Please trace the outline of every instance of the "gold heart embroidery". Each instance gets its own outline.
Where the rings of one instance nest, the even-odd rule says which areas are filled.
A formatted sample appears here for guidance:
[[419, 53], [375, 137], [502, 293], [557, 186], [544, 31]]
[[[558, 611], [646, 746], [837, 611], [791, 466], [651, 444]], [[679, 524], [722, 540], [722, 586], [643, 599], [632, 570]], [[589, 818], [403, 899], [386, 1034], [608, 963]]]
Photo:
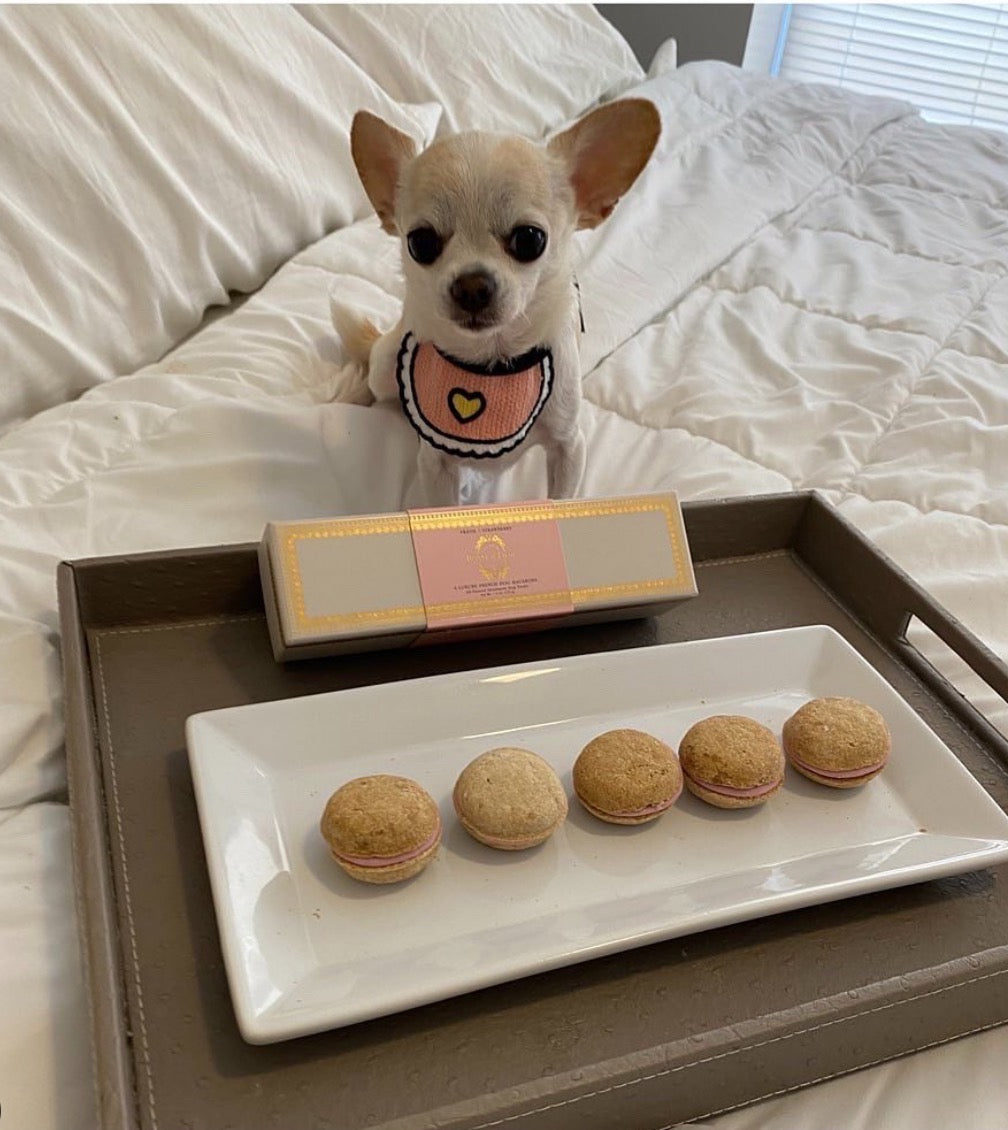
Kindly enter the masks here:
[[456, 419], [461, 423], [467, 423], [473, 421], [482, 414], [486, 407], [486, 399], [479, 391], [471, 392], [461, 388], [455, 388], [450, 391], [448, 398], [449, 408]]

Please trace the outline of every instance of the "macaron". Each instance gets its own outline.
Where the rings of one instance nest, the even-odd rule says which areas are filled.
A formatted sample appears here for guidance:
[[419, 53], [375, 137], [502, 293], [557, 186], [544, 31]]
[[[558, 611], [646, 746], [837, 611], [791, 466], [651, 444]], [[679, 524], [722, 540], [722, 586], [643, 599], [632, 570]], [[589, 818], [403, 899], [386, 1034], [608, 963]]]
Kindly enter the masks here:
[[636, 729], [615, 729], [598, 735], [582, 749], [573, 766], [573, 782], [575, 793], [585, 809], [599, 819], [613, 824], [636, 825], [655, 820], [670, 808], [682, 793], [683, 778], [675, 751], [656, 737]]
[[766, 727], [748, 717], [735, 715], [717, 715], [699, 721], [685, 733], [679, 747], [679, 757], [687, 789], [698, 798], [716, 807], [727, 809], [749, 808], [763, 804], [780, 790], [784, 778], [785, 758], [776, 736]]
[[554, 769], [542, 757], [526, 749], [503, 747], [489, 750], [470, 762], [458, 776], [453, 792], [453, 804], [462, 827], [476, 840], [491, 848], [510, 851], [524, 850], [545, 842], [566, 818], [568, 807], [565, 791]]
[[887, 763], [891, 750], [891, 736], [886, 721], [877, 710], [853, 698], [828, 697], [812, 700], [801, 707], [785, 722], [782, 733], [784, 748], [789, 762], [799, 772], [811, 780], [832, 788], [850, 789], [863, 785], [879, 774]]
[[342, 785], [328, 800], [320, 824], [320, 830], [336, 863], [352, 878], [372, 884], [387, 884], [403, 881], [420, 873], [434, 858], [442, 837], [440, 814], [436, 802], [416, 781], [400, 776], [380, 774], [355, 778]]

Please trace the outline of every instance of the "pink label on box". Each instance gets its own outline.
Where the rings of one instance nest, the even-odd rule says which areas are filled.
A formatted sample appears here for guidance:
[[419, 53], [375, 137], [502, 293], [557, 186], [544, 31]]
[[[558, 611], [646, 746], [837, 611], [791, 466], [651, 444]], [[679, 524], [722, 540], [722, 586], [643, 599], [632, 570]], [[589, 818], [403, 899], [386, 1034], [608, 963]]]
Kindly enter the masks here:
[[517, 505], [408, 512], [428, 630], [442, 630], [470, 625], [564, 615], [574, 611], [558, 523], [549, 513], [530, 512]]

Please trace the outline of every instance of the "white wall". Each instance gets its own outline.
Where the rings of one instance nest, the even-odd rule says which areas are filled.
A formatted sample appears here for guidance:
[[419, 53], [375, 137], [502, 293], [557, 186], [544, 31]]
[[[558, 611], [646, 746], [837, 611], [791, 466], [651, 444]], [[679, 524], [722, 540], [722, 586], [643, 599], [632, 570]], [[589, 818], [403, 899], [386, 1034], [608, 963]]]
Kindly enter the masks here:
[[677, 40], [677, 57], [680, 65], [694, 60], [714, 58], [742, 65], [753, 4], [657, 4], [597, 4], [597, 10], [621, 31], [644, 67], [648, 67], [657, 48], [666, 38], [673, 37]]

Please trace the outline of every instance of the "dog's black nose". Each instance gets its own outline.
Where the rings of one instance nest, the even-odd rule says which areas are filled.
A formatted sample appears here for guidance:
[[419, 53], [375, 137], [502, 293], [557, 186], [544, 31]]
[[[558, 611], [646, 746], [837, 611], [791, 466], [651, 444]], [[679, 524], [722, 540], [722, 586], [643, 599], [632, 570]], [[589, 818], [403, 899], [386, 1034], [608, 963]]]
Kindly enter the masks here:
[[492, 276], [483, 272], [471, 272], [458, 276], [451, 285], [450, 293], [453, 300], [459, 308], [469, 314], [477, 314], [487, 309], [494, 299], [497, 285]]

